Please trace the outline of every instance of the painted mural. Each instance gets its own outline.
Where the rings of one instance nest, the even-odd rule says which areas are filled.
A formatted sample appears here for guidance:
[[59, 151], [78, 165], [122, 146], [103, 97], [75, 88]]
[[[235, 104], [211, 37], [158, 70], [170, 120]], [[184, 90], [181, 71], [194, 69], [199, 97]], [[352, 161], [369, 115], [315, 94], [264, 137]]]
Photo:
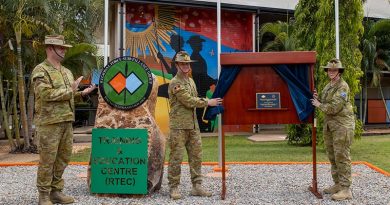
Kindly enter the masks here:
[[[183, 50], [188, 52], [191, 56], [191, 58], [198, 61], [191, 64], [192, 70], [192, 76], [196, 85], [200, 97], [211, 97], [213, 91], [217, 83], [218, 74], [217, 61], [217, 14], [215, 9], [181, 7], [150, 4], [142, 4], [128, 3], [126, 7], [126, 54], [143, 60], [157, 77], [159, 84], [158, 97], [156, 111], [156, 116], [157, 122], [165, 134], [169, 132], [168, 112], [169, 114], [168, 94], [167, 89], [171, 78], [176, 75], [177, 69], [172, 61], [178, 52]], [[253, 45], [253, 22], [252, 13], [229, 11], [222, 11], [221, 18], [222, 16], [221, 32], [222, 40], [222, 52], [252, 51]], [[213, 132], [215, 129], [215, 123], [203, 119], [205, 109], [197, 109], [198, 122], [200, 126], [201, 132]]]

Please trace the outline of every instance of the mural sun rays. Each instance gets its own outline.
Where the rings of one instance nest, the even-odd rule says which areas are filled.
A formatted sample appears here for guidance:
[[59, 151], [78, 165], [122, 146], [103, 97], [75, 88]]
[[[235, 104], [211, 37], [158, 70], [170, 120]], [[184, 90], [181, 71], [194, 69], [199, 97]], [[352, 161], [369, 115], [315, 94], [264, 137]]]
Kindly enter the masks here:
[[177, 20], [175, 7], [169, 6], [147, 5], [139, 5], [129, 8], [126, 17], [126, 47], [129, 55], [135, 57], [141, 57], [146, 58], [148, 52], [158, 63], [157, 52], [166, 51], [166, 49], [163, 43], [169, 44], [171, 34], [176, 34], [173, 27], [177, 26]]

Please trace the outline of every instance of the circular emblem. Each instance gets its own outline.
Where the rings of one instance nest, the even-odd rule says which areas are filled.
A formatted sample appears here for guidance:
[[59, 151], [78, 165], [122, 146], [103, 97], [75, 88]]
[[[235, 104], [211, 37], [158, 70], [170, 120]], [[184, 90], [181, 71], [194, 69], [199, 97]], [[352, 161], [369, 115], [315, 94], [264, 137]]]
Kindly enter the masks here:
[[150, 70], [145, 63], [138, 59], [133, 57], [126, 56], [124, 57], [120, 57], [113, 60], [105, 66], [100, 76], [99, 83], [99, 90], [104, 100], [110, 105], [119, 109], [126, 110], [134, 108], [142, 104], [146, 100], [147, 100], [151, 92], [153, 85], [153, 78]]

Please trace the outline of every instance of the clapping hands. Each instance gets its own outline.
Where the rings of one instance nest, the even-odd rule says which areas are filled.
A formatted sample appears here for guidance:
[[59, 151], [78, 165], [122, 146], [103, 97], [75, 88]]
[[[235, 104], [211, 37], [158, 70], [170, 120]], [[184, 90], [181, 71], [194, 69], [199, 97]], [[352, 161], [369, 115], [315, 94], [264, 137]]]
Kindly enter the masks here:
[[96, 89], [97, 86], [94, 84], [91, 85], [87, 88], [82, 91], [81, 94], [83, 96], [85, 96], [92, 92], [92, 91]]
[[80, 76], [78, 79], [73, 82], [71, 86], [74, 93], [75, 92], [76, 92], [80, 83], [83, 78], [83, 76]]

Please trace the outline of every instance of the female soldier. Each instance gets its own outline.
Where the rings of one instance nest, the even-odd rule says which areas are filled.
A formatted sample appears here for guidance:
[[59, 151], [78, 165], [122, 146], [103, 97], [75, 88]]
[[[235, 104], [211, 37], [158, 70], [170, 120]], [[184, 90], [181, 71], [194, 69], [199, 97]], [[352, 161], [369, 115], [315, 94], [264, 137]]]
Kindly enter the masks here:
[[320, 100], [315, 90], [313, 95], [312, 104], [324, 113], [323, 134], [329, 160], [331, 164], [331, 172], [333, 180], [335, 184], [328, 188], [324, 189], [324, 193], [331, 194], [332, 200], [341, 200], [352, 199], [352, 194], [350, 188], [352, 180], [351, 175], [351, 168], [350, 147], [354, 134], [355, 122], [353, 110], [349, 98], [349, 86], [340, 76], [344, 70], [341, 63], [338, 59], [332, 59], [324, 68], [331, 81], [323, 89]]

